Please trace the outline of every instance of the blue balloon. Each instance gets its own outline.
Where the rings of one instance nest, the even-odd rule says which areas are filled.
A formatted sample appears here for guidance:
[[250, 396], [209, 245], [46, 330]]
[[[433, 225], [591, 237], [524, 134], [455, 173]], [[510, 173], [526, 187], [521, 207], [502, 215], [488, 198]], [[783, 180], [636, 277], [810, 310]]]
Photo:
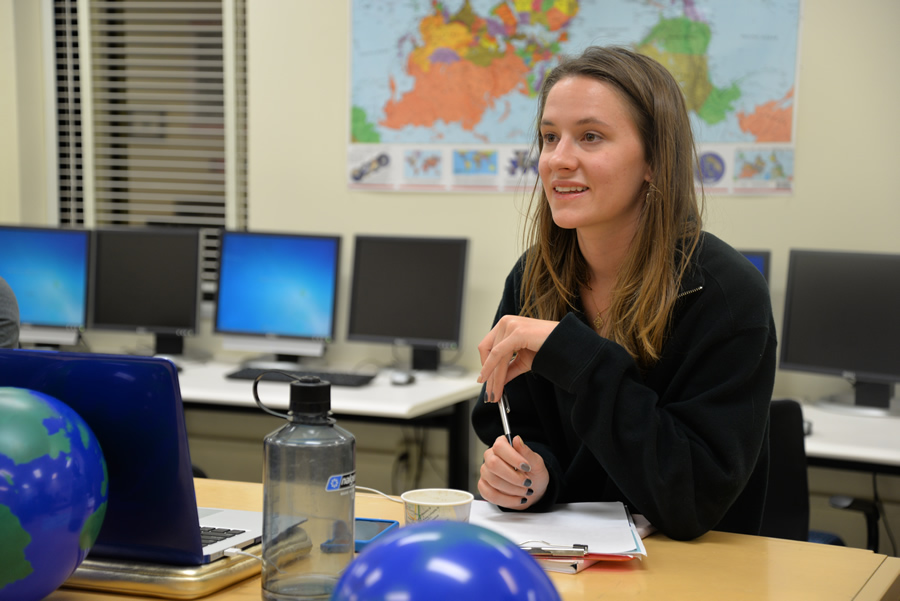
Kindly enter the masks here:
[[493, 601], [559, 601], [560, 597], [551, 580], [533, 558], [508, 539], [492, 531], [469, 523], [449, 521], [420, 522], [401, 528], [381, 541], [366, 547], [348, 567], [340, 579], [332, 596], [331, 601], [382, 601], [388, 599], [403, 599], [407, 601], [456, 601], [470, 599], [489, 599]]
[[0, 601], [34, 601], [44, 598], [61, 585], [82, 562], [97, 538], [107, 508], [108, 486], [106, 464], [97, 439], [83, 419], [72, 409], [54, 397], [24, 388], [0, 387]]

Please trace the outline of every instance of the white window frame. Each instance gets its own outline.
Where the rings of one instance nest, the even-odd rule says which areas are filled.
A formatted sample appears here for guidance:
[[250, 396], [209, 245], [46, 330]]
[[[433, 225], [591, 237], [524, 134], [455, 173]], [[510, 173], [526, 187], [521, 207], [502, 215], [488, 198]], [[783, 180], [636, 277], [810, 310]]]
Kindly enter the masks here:
[[[127, 216], [115, 225], [169, 224], [175, 226], [193, 225], [205, 229], [202, 286], [205, 298], [211, 299], [215, 289], [219, 229], [247, 229], [246, 76], [245, 0], [42, 0], [45, 32], [44, 38], [48, 175], [48, 213], [60, 226], [93, 228], [111, 225], [110, 201], [127, 209]], [[123, 61], [108, 59], [102, 48], [96, 53], [91, 34], [94, 26], [114, 30], [115, 35], [147, 35], [144, 29], [159, 32], [148, 34], [152, 48], [163, 48], [155, 38], [183, 30], [186, 37], [196, 33], [174, 19], [171, 25], [159, 25], [143, 10], [173, 9], [172, 14], [190, 19], [190, 7], [196, 4], [200, 16], [217, 3], [221, 9], [221, 78], [197, 60], [164, 57], [149, 61], [128, 52]], [[222, 107], [206, 102], [186, 102], [170, 107], [152, 100], [146, 106], [126, 98], [122, 103], [122, 122], [110, 124], [102, 115], [117, 101], [95, 100], [94, 87], [110, 86], [111, 79], [94, 79], [96, 62], [100, 72], [111, 69], [143, 71], [151, 81], [170, 64], [176, 87], [203, 77], [191, 79], [190, 66], [221, 81]], [[58, 109], [56, 32], [57, 6], [77, 14], [77, 41], [70, 48], [78, 53], [81, 152], [80, 169], [67, 168], [62, 163], [61, 127]], [[196, 123], [207, 119], [201, 106], [210, 108], [212, 128], [218, 126], [217, 114], [221, 114], [223, 150], [203, 157], [204, 150], [191, 150], [200, 165], [221, 160], [224, 173], [217, 175], [213, 169], [180, 169], [171, 156], [141, 156], [141, 151], [130, 149], [145, 146], [127, 136], [152, 136], [154, 108], [160, 106], [159, 136], [175, 140], [180, 134], [191, 145], [191, 129], [198, 131]], [[219, 204], [211, 193], [206, 204], [185, 202], [185, 218], [174, 212], [183, 206], [172, 198], [179, 192], [160, 192], [158, 201], [152, 190], [177, 188], [183, 185], [203, 193], [210, 188], [222, 189], [223, 202]], [[119, 8], [135, 10], [130, 20], [106, 26], [92, 23], [92, 12]], [[98, 183], [116, 174], [115, 170], [123, 170], [125, 192], [102, 192], [105, 197], [123, 195], [109, 200], [98, 200]], [[122, 136], [126, 143], [121, 154], [109, 155], [105, 145], [112, 136]], [[67, 176], [70, 189], [81, 183], [81, 195], [74, 191], [70, 202], [60, 193]], [[75, 215], [66, 222], [62, 216], [68, 202]], [[64, 78], [72, 85], [76, 71], [70, 68]], [[97, 159], [98, 149], [112, 159]], [[145, 122], [140, 120], [142, 111], [152, 116]], [[207, 58], [218, 64], [219, 57], [214, 53]], [[148, 179], [145, 190], [136, 180]], [[75, 141], [70, 139], [69, 150], [74, 153]], [[199, 112], [195, 119], [184, 114]], [[104, 122], [95, 122], [95, 112]], [[151, 154], [162, 154], [149, 146]], [[192, 89], [191, 97], [201, 93]], [[134, 91], [126, 89], [123, 97]]]

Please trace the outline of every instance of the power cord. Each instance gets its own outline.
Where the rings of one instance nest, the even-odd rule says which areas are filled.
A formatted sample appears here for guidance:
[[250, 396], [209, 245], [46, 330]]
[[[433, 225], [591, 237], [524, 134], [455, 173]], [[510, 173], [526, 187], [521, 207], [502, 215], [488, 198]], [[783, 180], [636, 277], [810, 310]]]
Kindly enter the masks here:
[[419, 451], [419, 458], [417, 487], [420, 486], [420, 481], [425, 472], [425, 467], [422, 463], [427, 463], [433, 475], [436, 475], [439, 480], [446, 480], [447, 475], [445, 470], [441, 470], [434, 460], [433, 455], [427, 452], [428, 444], [428, 440], [430, 432], [428, 428], [424, 427], [419, 427], [414, 430], [417, 432], [416, 441]]
[[421, 487], [424, 465], [426, 457], [428, 432], [425, 428], [414, 428], [414, 441], [418, 449], [417, 459], [415, 469], [414, 484], [416, 489]]
[[873, 499], [884, 523], [886, 532], [891, 544], [892, 556], [897, 556], [897, 548], [895, 539], [887, 517], [887, 514], [878, 493], [877, 480], [877, 472], [872, 472], [873, 490]]
[[246, 552], [241, 549], [231, 547], [233, 548], [224, 549], [224, 555], [231, 557], [240, 555], [252, 558], [257, 560], [264, 564], [269, 566], [276, 571], [283, 574], [284, 572], [281, 570], [274, 564], [261, 556]]
[[[398, 490], [405, 489], [405, 485], [401, 485], [400, 480], [400, 471], [408, 472], [409, 466], [409, 452], [403, 451], [396, 456], [393, 462], [391, 474], [391, 490], [397, 493]], [[406, 481], [405, 476], [402, 480]], [[358, 485], [357, 488], [361, 488]]]
[[229, 548], [224, 550], [224, 555], [229, 556], [235, 556], [240, 555], [250, 557], [258, 560], [262, 562], [266, 562], [262, 557], [242, 550], [237, 548]]
[[403, 501], [399, 499], [393, 497], [383, 492], [373, 488], [356, 485], [356, 490], [361, 490], [365, 492], [373, 493], [381, 496], [393, 502], [399, 503], [403, 503]]

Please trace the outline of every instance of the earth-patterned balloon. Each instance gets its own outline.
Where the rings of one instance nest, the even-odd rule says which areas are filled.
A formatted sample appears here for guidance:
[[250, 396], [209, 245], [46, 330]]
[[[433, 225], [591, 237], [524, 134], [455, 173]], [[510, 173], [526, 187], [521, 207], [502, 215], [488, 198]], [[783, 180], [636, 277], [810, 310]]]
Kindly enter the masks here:
[[99, 443], [85, 421], [72, 409], [54, 397], [22, 388], [0, 387], [0, 542], [0, 601], [36, 601], [48, 595], [62, 584], [82, 562], [97, 538], [107, 508], [108, 484], [106, 465]]

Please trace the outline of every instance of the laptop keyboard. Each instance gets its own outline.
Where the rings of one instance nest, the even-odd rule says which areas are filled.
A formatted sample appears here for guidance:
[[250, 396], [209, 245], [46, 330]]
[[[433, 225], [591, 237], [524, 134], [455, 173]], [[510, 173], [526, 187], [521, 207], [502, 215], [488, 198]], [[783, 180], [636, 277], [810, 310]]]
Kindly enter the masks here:
[[288, 370], [271, 371], [264, 368], [242, 367], [225, 375], [227, 379], [254, 380], [261, 374], [265, 374], [262, 379], [268, 381], [290, 382], [304, 376], [316, 376], [321, 380], [330, 382], [333, 386], [341, 386], [354, 387], [363, 386], [371, 382], [375, 375], [370, 373], [325, 371], [304, 369], [298, 370], [294, 369]]
[[244, 533], [244, 530], [238, 530], [222, 528], [209, 527], [200, 526], [201, 536], [201, 542], [203, 547], [225, 540]]

